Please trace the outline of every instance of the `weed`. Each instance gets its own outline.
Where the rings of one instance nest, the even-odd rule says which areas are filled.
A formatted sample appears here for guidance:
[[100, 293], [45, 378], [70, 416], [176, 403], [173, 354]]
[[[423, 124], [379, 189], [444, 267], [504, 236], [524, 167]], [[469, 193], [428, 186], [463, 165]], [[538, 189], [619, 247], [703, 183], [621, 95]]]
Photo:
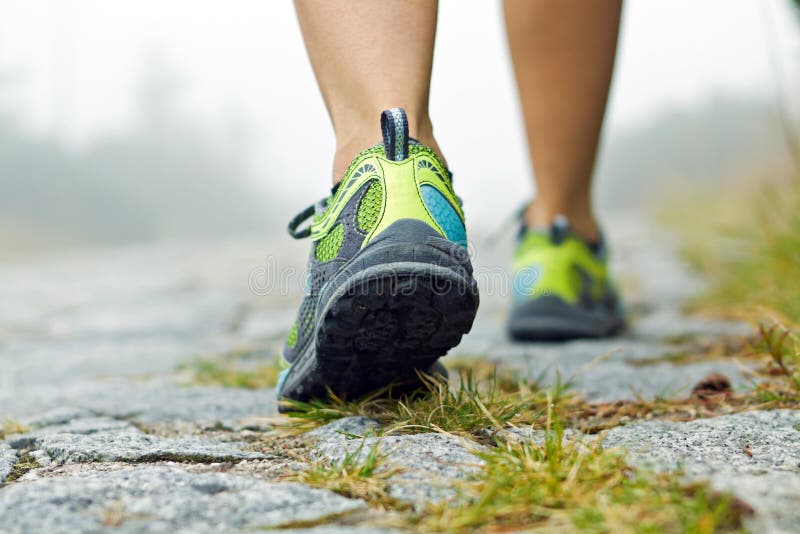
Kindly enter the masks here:
[[17, 434], [21, 434], [30, 431], [30, 427], [21, 423], [15, 419], [11, 418], [7, 418], [0, 420], [0, 440], [4, 439], [8, 435]]
[[34, 457], [27, 453], [25, 453], [20, 455], [18, 459], [12, 468], [6, 480], [8, 482], [14, 481], [20, 478], [29, 471], [42, 466], [39, 463]]
[[410, 507], [390, 496], [388, 490], [388, 479], [400, 472], [399, 468], [382, 467], [383, 457], [379, 452], [380, 440], [376, 441], [366, 449], [366, 437], [355, 450], [345, 452], [344, 456], [338, 461], [321, 460], [312, 463], [309, 469], [293, 475], [291, 478], [314, 487], [328, 489], [343, 496], [366, 500], [371, 506], [386, 509], [401, 510]]
[[200, 385], [217, 385], [225, 387], [255, 389], [274, 387], [281, 369], [278, 361], [273, 361], [266, 364], [248, 368], [240, 368], [237, 364], [237, 359], [202, 359], [184, 367], [191, 372], [190, 383]]
[[598, 532], [729, 532], [741, 530], [742, 507], [729, 496], [716, 494], [703, 484], [683, 485], [675, 474], [661, 475], [635, 469], [627, 465], [621, 451], [605, 450], [596, 443], [567, 441], [555, 416], [550, 413], [543, 443], [537, 444], [529, 441], [501, 443], [481, 456], [487, 464], [476, 481], [463, 485], [460, 502], [432, 506], [413, 520], [422, 531], [472, 531], [480, 529], [507, 530], [530, 528], [545, 531], [582, 530]]
[[327, 399], [308, 402], [287, 401], [292, 410], [288, 415], [295, 420], [287, 423], [289, 428], [306, 430], [345, 416], [361, 415], [377, 420], [387, 433], [443, 432], [475, 438], [489, 427], [500, 428], [511, 425], [527, 425], [542, 423], [549, 403], [571, 403], [573, 398], [567, 394], [567, 386], [558, 381], [550, 391], [546, 391], [537, 384], [518, 379], [514, 380], [505, 375], [499, 378], [496, 370], [489, 371], [479, 367], [479, 379], [471, 369], [461, 369], [453, 384], [425, 374], [420, 375], [425, 389], [393, 399], [387, 396], [387, 391], [380, 391], [356, 401], [346, 401], [332, 394]]
[[776, 321], [768, 327], [763, 324], [759, 326], [760, 341], [755, 345], [756, 350], [766, 357], [767, 364], [761, 371], [760, 376], [766, 379], [757, 384], [755, 390], [761, 402], [783, 403], [787, 402], [800, 403], [800, 338], [797, 333], [785, 325]]
[[[742, 318], [761, 320], [765, 309], [783, 317], [786, 323], [800, 323], [800, 285], [794, 282], [800, 278], [800, 175], [792, 180], [757, 180], [731, 188], [720, 195], [718, 187], [714, 191], [714, 197], [697, 198], [697, 203], [703, 207], [694, 211], [703, 214], [703, 223], [684, 215], [666, 221], [680, 233], [684, 241], [683, 252], [689, 263], [710, 281], [710, 289], [695, 306], [701, 309]], [[669, 211], [681, 212], [673, 207]], [[743, 218], [742, 213], [752, 214]]]

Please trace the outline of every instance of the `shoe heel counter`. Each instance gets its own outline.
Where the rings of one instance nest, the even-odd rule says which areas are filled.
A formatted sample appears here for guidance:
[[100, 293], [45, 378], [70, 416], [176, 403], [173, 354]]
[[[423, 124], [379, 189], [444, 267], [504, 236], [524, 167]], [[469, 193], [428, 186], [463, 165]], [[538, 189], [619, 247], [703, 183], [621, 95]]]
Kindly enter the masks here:
[[403, 219], [411, 219], [423, 222], [435, 230], [440, 237], [457, 242], [466, 248], [466, 234], [461, 210], [448, 179], [443, 178], [447, 173], [433, 152], [409, 137], [407, 116], [403, 108], [392, 108], [381, 112], [381, 126], [383, 138], [384, 157], [378, 157], [382, 172], [383, 206], [379, 222], [371, 234], [366, 237], [364, 245], [383, 232], [396, 221]]
[[372, 233], [365, 241], [371, 241], [399, 220], [408, 219], [420, 221], [426, 224], [436, 232], [438, 236], [444, 237], [444, 233], [431, 216], [424, 204], [415, 176], [414, 160], [410, 158], [401, 162], [395, 162], [379, 158], [382, 169], [383, 201], [381, 215], [377, 224]]
[[400, 163], [379, 158], [382, 169], [383, 208], [377, 225], [366, 241], [370, 241], [398, 220], [411, 219], [423, 222], [435, 230], [438, 236], [466, 247], [466, 232], [461, 213], [457, 211], [448, 197], [452, 196], [442, 184], [437, 184], [419, 173], [421, 167], [419, 158], [411, 157]]

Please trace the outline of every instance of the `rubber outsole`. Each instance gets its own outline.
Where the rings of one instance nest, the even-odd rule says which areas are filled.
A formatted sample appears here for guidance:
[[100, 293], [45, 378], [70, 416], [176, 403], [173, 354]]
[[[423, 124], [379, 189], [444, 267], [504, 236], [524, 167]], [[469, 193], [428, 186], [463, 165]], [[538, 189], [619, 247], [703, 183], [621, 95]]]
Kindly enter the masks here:
[[391, 385], [396, 393], [420, 385], [418, 371], [427, 372], [436, 361], [459, 343], [463, 335], [470, 331], [477, 311], [479, 300], [476, 282], [472, 278], [447, 267], [428, 263], [400, 262], [371, 267], [351, 277], [337, 289], [329, 299], [317, 322], [316, 343], [297, 360], [282, 390], [282, 397], [303, 401], [315, 398], [327, 398], [329, 390], [338, 396], [353, 399]]
[[512, 312], [508, 326], [508, 333], [511, 338], [518, 341], [565, 341], [579, 339], [611, 337], [621, 332], [624, 327], [624, 320], [621, 314], [608, 312], [596, 313], [573, 306], [556, 297], [540, 297], [540, 298], [517, 306]]
[[[440, 373], [430, 366], [459, 343], [463, 335], [471, 329], [479, 303], [478, 289], [466, 249], [446, 239], [424, 222], [412, 219], [399, 219], [339, 269], [319, 292], [313, 331], [305, 347], [301, 349], [279, 383], [280, 398], [307, 401], [314, 398], [327, 398], [330, 392], [351, 400], [391, 385], [392, 393], [422, 386], [417, 371]], [[291, 408], [279, 405], [282, 412]]]

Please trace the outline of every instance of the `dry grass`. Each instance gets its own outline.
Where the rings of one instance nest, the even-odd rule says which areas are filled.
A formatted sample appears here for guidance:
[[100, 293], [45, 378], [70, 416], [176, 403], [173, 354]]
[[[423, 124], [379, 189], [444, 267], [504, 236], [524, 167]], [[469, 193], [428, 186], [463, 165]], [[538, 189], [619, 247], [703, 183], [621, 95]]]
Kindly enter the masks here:
[[550, 388], [543, 388], [535, 382], [521, 380], [508, 371], [500, 371], [491, 362], [475, 360], [456, 363], [457, 376], [448, 383], [425, 376], [426, 390], [396, 399], [385, 398], [385, 391], [354, 401], [345, 401], [336, 397], [307, 403], [289, 403], [295, 409], [281, 425], [292, 432], [303, 432], [342, 417], [358, 415], [369, 417], [381, 423], [383, 433], [445, 432], [487, 443], [486, 429], [533, 425], [540, 428], [545, 424], [548, 407], [555, 406], [564, 425], [591, 434], [636, 421], [659, 419], [686, 421], [759, 409], [800, 408], [800, 342], [797, 334], [784, 325], [776, 323], [771, 327], [761, 329], [759, 335], [747, 340], [738, 337], [700, 345], [697, 353], [689, 353], [682, 358], [692, 361], [711, 357], [743, 359], [756, 364], [755, 370], [744, 367], [753, 388], [738, 392], [733, 391], [726, 377], [711, 376], [702, 381], [686, 397], [624, 400], [612, 402], [589, 402], [559, 383]]
[[[681, 483], [679, 474], [661, 475], [629, 467], [621, 451], [605, 450], [593, 439], [571, 441], [564, 439], [562, 420], [572, 427], [589, 420], [620, 423], [621, 414], [656, 408], [642, 404], [619, 405], [613, 414], [599, 411], [600, 405], [590, 405], [558, 388], [550, 392], [498, 380], [496, 370], [489, 373], [485, 366], [472, 372], [462, 367], [457, 385], [429, 381], [429, 394], [399, 401], [374, 398], [348, 403], [333, 398], [332, 402], [305, 406], [303, 425], [326, 422], [336, 417], [355, 414], [366, 415], [384, 422], [383, 432], [425, 432], [434, 431], [458, 434], [489, 445], [489, 451], [478, 455], [487, 463], [477, 478], [458, 484], [459, 498], [445, 503], [432, 505], [421, 511], [394, 517], [390, 526], [409, 527], [422, 532], [449, 531], [461, 532], [513, 530], [531, 527], [539, 531], [644, 532], [740, 532], [746, 507], [729, 496], [715, 493], [703, 484]], [[313, 486], [327, 488], [347, 496], [361, 498], [379, 509], [405, 510], [388, 495], [389, 479], [397, 472], [381, 467], [377, 441], [368, 452], [361, 447], [338, 462], [318, 462], [295, 478]], [[510, 421], [544, 429], [544, 440], [540, 444], [527, 440], [502, 441], [496, 434], [491, 438], [481, 431], [490, 426], [507, 427]], [[701, 392], [685, 402], [710, 409], [714, 403], [723, 404], [726, 392], [716, 396]], [[676, 413], [663, 407], [663, 416]]]
[[748, 183], [720, 192], [717, 187], [712, 195], [694, 195], [694, 199], [682, 198], [681, 204], [689, 206], [683, 211], [671, 209], [675, 215], [665, 217], [669, 225], [676, 229], [682, 237], [684, 255], [696, 269], [711, 282], [711, 288], [695, 305], [696, 309], [758, 322], [766, 316], [773, 316], [794, 327], [800, 322], [800, 244], [800, 176], [791, 181], [752, 180]]
[[190, 376], [187, 382], [193, 385], [215, 385], [224, 387], [254, 389], [275, 387], [281, 369], [277, 360], [262, 364], [252, 366], [243, 366], [241, 360], [237, 358], [223, 358], [213, 359], [209, 358], [199, 360], [188, 365], [183, 366], [182, 370], [187, 371]]
[[0, 440], [4, 439], [8, 435], [17, 434], [21, 434], [30, 431], [30, 427], [21, 423], [15, 419], [11, 418], [7, 418], [0, 420]]
[[291, 431], [304, 431], [342, 417], [361, 415], [381, 422], [384, 433], [444, 432], [480, 440], [487, 428], [501, 428], [511, 425], [541, 425], [545, 420], [548, 404], [554, 402], [567, 403], [576, 398], [568, 394], [566, 386], [558, 384], [546, 391], [533, 382], [512, 378], [510, 374], [498, 372], [492, 364], [478, 363], [475, 369], [461, 369], [457, 371], [457, 378], [450, 382], [426, 375], [420, 375], [425, 387], [419, 391], [393, 399], [388, 397], [385, 390], [355, 401], [345, 401], [331, 394], [329, 399], [307, 402], [287, 401], [292, 410], [283, 427]]
[[741, 519], [747, 508], [728, 496], [716, 494], [703, 484], [684, 485], [676, 475], [657, 475], [627, 466], [621, 451], [605, 450], [595, 442], [565, 441], [562, 428], [553, 412], [549, 412], [543, 442], [538, 444], [531, 441], [500, 443], [488, 452], [480, 455], [487, 464], [478, 479], [463, 486], [460, 502], [433, 506], [412, 520], [420, 531], [492, 532], [534, 528], [538, 532], [586, 531], [595, 532], [737, 532], [742, 530]]
[[327, 489], [346, 497], [362, 499], [373, 507], [386, 510], [408, 510], [410, 506], [395, 499], [389, 495], [388, 482], [391, 477], [400, 472], [399, 468], [392, 468], [382, 465], [384, 458], [379, 452], [379, 441], [365, 450], [366, 440], [362, 440], [360, 446], [353, 451], [347, 451], [339, 461], [319, 460], [312, 462], [309, 468], [286, 478], [298, 481], [314, 487]]

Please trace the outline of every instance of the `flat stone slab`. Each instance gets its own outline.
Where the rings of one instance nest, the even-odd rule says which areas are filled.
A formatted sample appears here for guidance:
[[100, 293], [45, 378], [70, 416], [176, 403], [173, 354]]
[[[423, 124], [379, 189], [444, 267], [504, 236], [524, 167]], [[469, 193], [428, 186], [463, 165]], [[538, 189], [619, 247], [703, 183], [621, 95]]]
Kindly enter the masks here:
[[17, 459], [17, 452], [4, 443], [0, 443], [0, 485], [8, 477]]
[[217, 532], [241, 531], [288, 525], [300, 521], [314, 521], [365, 508], [363, 501], [348, 499], [326, 490], [314, 489], [297, 483], [273, 483], [221, 473], [190, 474], [176, 467], [158, 466], [138, 466], [110, 472], [91, 472], [68, 477], [46, 478], [15, 483], [0, 491], [0, 531], [10, 533], [37, 532], [100, 532], [112, 527], [121, 532]]
[[756, 514], [750, 527], [755, 532], [796, 532], [800, 521], [800, 410], [776, 410], [772, 411], [756, 411], [680, 423], [659, 421], [632, 424], [610, 430], [603, 443], [607, 447], [621, 446], [626, 449], [632, 462], [658, 471], [682, 470], [689, 479], [706, 479], [717, 489], [731, 492], [754, 509]]
[[32, 416], [25, 417], [20, 421], [24, 424], [32, 428], [40, 428], [57, 425], [64, 425], [78, 419], [90, 419], [96, 416], [94, 413], [84, 408], [77, 408], [63, 405], [46, 411], [37, 413]]
[[315, 448], [318, 454], [333, 462], [341, 461], [347, 454], [353, 454], [360, 449], [360, 456], [364, 458], [375, 445], [382, 456], [382, 469], [399, 469], [398, 473], [391, 478], [389, 484], [389, 494], [396, 499], [411, 503], [418, 507], [453, 497], [455, 493], [452, 487], [455, 480], [463, 479], [477, 472], [484, 462], [473, 454], [482, 448], [473, 442], [453, 436], [434, 433], [355, 438], [346, 434], [363, 434], [374, 426], [367, 419], [362, 417], [342, 418], [308, 434], [316, 440]]
[[127, 428], [116, 428], [112, 430], [99, 430], [89, 433], [82, 432], [70, 433], [64, 431], [56, 433], [44, 433], [34, 439], [32, 445], [36, 450], [31, 453], [43, 466], [96, 462], [145, 462], [162, 461], [217, 462], [265, 458], [262, 454], [241, 450], [240, 444], [223, 442], [194, 437], [172, 438], [146, 434], [129, 425]]
[[51, 425], [21, 434], [9, 436], [6, 441], [15, 449], [20, 449], [28, 447], [34, 444], [37, 439], [55, 434], [67, 433], [68, 434], [90, 434], [103, 431], [112, 431], [116, 430], [127, 431], [133, 429], [130, 423], [113, 419], [102, 417], [87, 417], [69, 421], [64, 423]]
[[325, 443], [332, 443], [338, 446], [344, 439], [355, 437], [353, 436], [365, 437], [376, 433], [380, 426], [379, 422], [363, 416], [354, 416], [337, 419], [327, 424], [312, 430], [306, 433], [305, 437], [317, 440], [320, 447], [325, 447]]
[[[501, 331], [492, 338], [483, 339], [487, 346], [471, 348], [469, 344], [463, 344], [451, 351], [452, 355], [473, 359], [490, 359], [516, 371], [531, 380], [538, 380], [544, 388], [559, 381], [571, 383], [573, 391], [578, 392], [589, 401], [604, 402], [642, 398], [651, 399], [657, 396], [673, 397], [688, 394], [694, 385], [710, 374], [719, 373], [728, 377], [734, 389], [750, 387], [742, 372], [741, 364], [722, 359], [676, 364], [661, 360], [664, 356], [684, 350], [682, 346], [631, 338], [616, 338], [596, 340], [579, 340], [562, 343], [511, 343], [503, 338]], [[448, 357], [441, 360], [447, 366]]]
[[113, 379], [96, 382], [83, 382], [68, 386], [52, 387], [48, 386], [34, 387], [5, 396], [0, 388], [0, 417], [14, 417], [27, 422], [49, 417], [55, 420], [69, 419], [70, 414], [90, 414], [147, 423], [165, 421], [219, 422], [225, 425], [234, 425], [243, 418], [276, 414], [275, 394], [273, 389], [254, 390], [208, 386], [182, 386], [163, 379], [131, 382], [126, 380]]
[[308, 528], [296, 529], [281, 529], [279, 534], [391, 534], [404, 532], [396, 529], [385, 528], [363, 527], [347, 525], [341, 526], [320, 526]]

